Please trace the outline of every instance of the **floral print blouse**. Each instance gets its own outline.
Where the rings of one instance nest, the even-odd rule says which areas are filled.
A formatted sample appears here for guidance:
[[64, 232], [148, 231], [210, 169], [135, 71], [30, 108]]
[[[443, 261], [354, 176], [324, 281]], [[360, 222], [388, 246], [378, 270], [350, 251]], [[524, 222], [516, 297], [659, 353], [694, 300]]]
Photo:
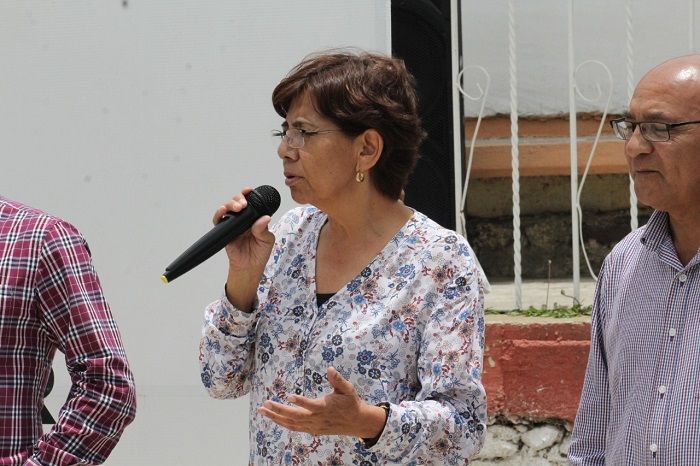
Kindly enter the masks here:
[[[207, 306], [200, 349], [201, 378], [210, 395], [216, 398], [234, 398], [250, 393], [250, 464], [299, 465], [378, 465], [399, 464], [464, 465], [480, 449], [486, 433], [486, 401], [481, 379], [484, 338], [483, 295], [474, 256], [466, 240], [451, 230], [444, 229], [417, 211], [360, 274], [318, 308], [315, 287], [315, 263], [318, 234], [328, 217], [316, 208], [307, 206], [288, 211], [273, 228], [276, 242], [257, 292], [258, 303], [250, 314], [235, 309], [225, 297]], [[360, 397], [370, 404], [390, 402], [387, 424], [375, 445], [365, 448], [357, 438], [346, 436], [318, 436], [286, 430], [255, 411], [267, 398], [282, 403], [293, 393], [316, 399], [332, 391], [326, 379], [327, 366], [332, 366], [354, 385]]]

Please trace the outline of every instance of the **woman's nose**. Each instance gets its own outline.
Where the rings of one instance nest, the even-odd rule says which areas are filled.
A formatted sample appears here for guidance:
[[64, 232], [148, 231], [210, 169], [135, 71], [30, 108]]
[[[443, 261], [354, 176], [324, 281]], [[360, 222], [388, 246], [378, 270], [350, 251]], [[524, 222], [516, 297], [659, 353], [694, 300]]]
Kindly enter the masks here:
[[279, 145], [277, 149], [278, 156], [283, 159], [287, 158], [294, 159], [298, 158], [298, 149], [293, 148], [289, 146], [284, 139], [281, 139]]

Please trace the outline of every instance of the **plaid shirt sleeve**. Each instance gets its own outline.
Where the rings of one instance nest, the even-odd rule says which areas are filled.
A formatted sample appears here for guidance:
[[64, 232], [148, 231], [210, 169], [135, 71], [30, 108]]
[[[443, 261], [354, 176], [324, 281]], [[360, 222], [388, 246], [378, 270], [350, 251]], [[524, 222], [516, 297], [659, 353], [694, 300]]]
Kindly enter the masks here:
[[119, 332], [103, 295], [100, 283], [92, 263], [89, 249], [84, 239], [75, 228], [65, 222], [58, 222], [46, 231], [38, 266], [35, 290], [41, 324], [58, 349], [64, 353], [72, 387], [55, 426], [38, 440], [33, 455], [28, 459], [27, 465], [56, 466], [80, 464], [100, 464], [105, 460], [118, 441], [124, 429], [134, 418], [136, 406], [133, 376], [129, 367]]

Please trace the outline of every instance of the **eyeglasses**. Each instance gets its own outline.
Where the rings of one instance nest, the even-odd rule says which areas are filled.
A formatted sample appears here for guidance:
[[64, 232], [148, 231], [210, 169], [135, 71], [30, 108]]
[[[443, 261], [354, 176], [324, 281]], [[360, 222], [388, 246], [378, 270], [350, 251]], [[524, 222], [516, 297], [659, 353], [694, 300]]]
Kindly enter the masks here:
[[675, 123], [645, 122], [635, 122], [622, 118], [610, 120], [610, 123], [614, 131], [616, 137], [623, 140], [629, 140], [632, 136], [636, 127], [639, 127], [641, 136], [646, 140], [650, 142], [664, 142], [670, 140], [670, 129], [685, 125], [700, 123], [700, 120]]
[[342, 131], [338, 129], [320, 130], [313, 131], [293, 128], [278, 130], [272, 130], [272, 137], [280, 137], [280, 144], [283, 140], [290, 148], [297, 149], [303, 148], [306, 140], [309, 137], [324, 133]]

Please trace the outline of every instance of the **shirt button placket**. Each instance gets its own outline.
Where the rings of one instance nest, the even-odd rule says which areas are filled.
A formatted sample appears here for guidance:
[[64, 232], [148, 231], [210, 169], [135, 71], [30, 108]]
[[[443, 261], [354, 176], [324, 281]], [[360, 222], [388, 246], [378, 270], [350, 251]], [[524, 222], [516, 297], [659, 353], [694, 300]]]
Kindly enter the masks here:
[[[653, 460], [656, 460], [657, 456], [658, 449], [658, 445], [655, 443], [651, 443], [649, 446], [649, 451], [651, 452], [651, 456]], [[657, 461], [654, 461], [654, 465], [656, 462]]]
[[649, 445], [649, 449], [652, 453], [656, 453], [658, 450], [658, 445], [655, 443], [653, 443]]
[[308, 340], [306, 337], [302, 337], [299, 342], [298, 356], [301, 360], [300, 372], [301, 376], [297, 379], [296, 386], [294, 391], [296, 395], [303, 395], [307, 378], [311, 378], [311, 371], [307, 366], [307, 362], [306, 357], [308, 346]]

